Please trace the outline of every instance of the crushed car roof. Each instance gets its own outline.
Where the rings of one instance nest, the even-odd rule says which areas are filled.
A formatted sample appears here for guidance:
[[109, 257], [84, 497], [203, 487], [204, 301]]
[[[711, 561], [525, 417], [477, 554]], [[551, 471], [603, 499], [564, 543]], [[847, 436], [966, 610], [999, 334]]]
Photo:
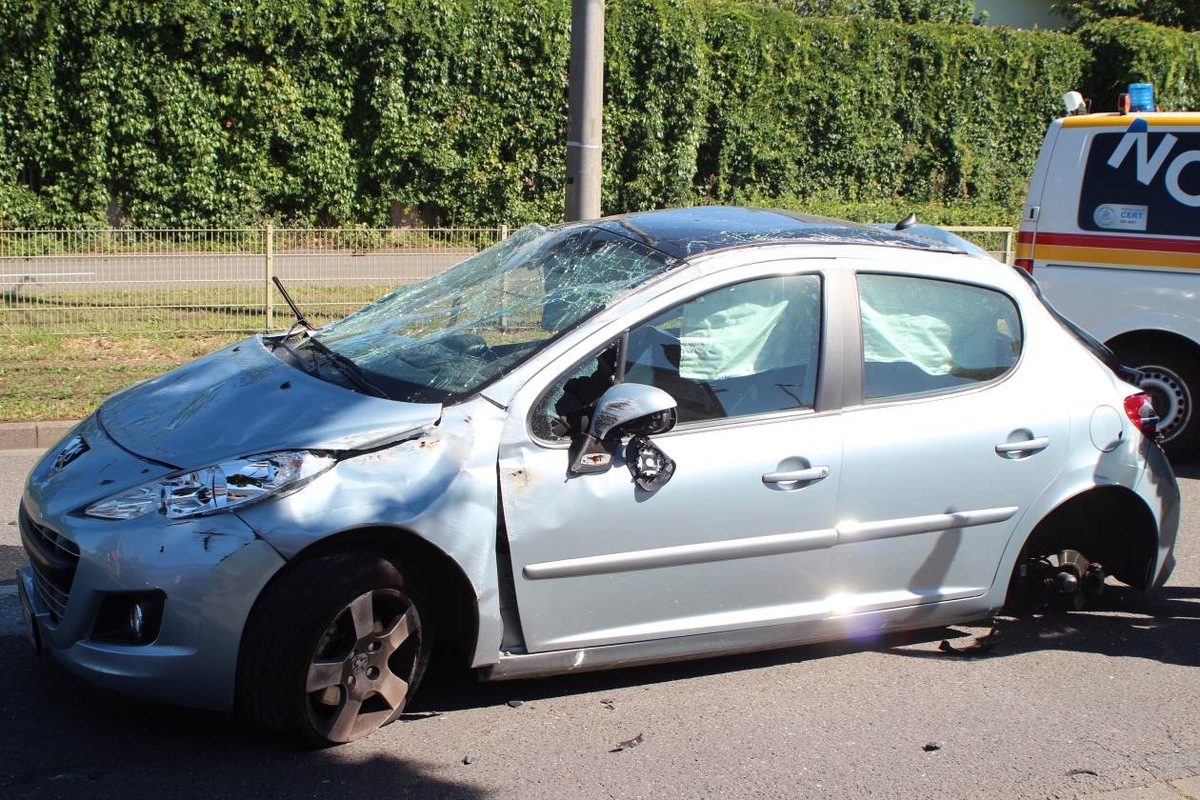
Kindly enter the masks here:
[[946, 241], [939, 241], [916, 234], [788, 211], [726, 206], [704, 206], [691, 208], [631, 213], [592, 221], [586, 224], [633, 239], [675, 258], [684, 259], [719, 250], [771, 243], [809, 242], [827, 244], [862, 244], [895, 246], [947, 252], [966, 252], [963, 248]]

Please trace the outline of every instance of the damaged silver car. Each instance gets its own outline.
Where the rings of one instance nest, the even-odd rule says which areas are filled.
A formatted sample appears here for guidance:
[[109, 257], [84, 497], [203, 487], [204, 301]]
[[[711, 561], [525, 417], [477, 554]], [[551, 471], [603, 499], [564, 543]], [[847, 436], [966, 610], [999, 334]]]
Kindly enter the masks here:
[[1080, 602], [1111, 578], [1149, 592], [1172, 572], [1179, 492], [1154, 435], [1154, 409], [1124, 371], [1045, 306], [1029, 279], [938, 230], [886, 230], [783, 212], [713, 207], [642, 213], [547, 228], [529, 227], [429, 281], [405, 287], [325, 328], [254, 337], [111, 397], [49, 453], [28, 478], [18, 522], [29, 560], [18, 581], [35, 645], [87, 680], [143, 698], [231, 713], [267, 728], [296, 731], [315, 743], [350, 742], [397, 718], [410, 700], [436, 646], [459, 651], [484, 680], [519, 678], [718, 655], [975, 620], [1011, 603]]

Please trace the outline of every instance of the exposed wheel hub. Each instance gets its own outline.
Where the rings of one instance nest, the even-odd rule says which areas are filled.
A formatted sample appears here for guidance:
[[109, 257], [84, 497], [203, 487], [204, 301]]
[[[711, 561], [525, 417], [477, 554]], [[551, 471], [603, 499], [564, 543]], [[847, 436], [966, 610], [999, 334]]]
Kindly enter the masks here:
[[1036, 599], [1036, 606], [1052, 605], [1075, 610], [1082, 608], [1088, 598], [1101, 593], [1107, 576], [1101, 564], [1091, 561], [1078, 551], [1067, 549], [1053, 555], [1029, 559], [1022, 567], [1021, 574], [1030, 597]]

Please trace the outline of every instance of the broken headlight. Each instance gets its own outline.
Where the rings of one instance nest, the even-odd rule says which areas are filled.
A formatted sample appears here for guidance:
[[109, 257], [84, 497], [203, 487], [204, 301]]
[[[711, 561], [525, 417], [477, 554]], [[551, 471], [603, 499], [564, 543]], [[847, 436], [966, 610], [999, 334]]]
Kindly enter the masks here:
[[87, 507], [84, 513], [90, 516], [118, 520], [133, 519], [155, 511], [171, 519], [185, 518], [224, 511], [248, 504], [297, 487], [329, 469], [336, 461], [332, 456], [302, 451], [288, 451], [234, 459], [213, 466], [175, 473], [109, 497]]

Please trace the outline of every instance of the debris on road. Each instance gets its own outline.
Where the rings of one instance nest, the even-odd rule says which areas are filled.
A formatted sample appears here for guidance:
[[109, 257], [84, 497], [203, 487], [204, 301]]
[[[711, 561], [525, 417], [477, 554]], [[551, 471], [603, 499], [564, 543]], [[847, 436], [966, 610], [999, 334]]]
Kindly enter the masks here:
[[428, 712], [408, 712], [402, 713], [398, 718], [403, 720], [412, 721], [434, 718], [442, 716], [442, 711], [430, 711]]
[[640, 733], [631, 739], [621, 742], [614, 748], [609, 751], [611, 753], [615, 753], [634, 748], [643, 743], [644, 739], [644, 733]]
[[988, 653], [996, 644], [998, 637], [999, 629], [997, 621], [993, 620], [990, 630], [985, 634], [976, 637], [968, 644], [960, 646], [954, 646], [948, 639], [940, 641], [939, 650], [943, 653], [966, 656], [982, 655]]

